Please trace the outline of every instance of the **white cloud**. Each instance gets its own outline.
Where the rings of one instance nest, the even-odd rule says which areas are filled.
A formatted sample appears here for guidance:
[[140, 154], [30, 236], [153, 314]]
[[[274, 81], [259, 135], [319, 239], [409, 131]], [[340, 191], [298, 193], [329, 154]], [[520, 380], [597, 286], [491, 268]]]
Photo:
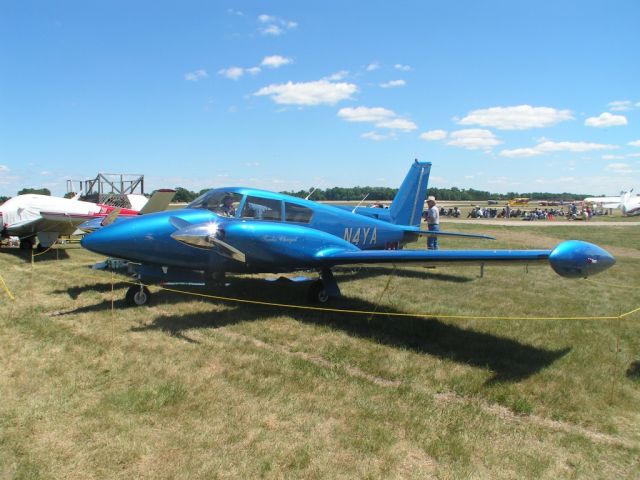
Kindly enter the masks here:
[[366, 68], [367, 71], [374, 71], [380, 68], [380, 66], [379, 62], [376, 61], [369, 64]]
[[465, 129], [455, 131], [450, 134], [450, 139], [446, 144], [472, 150], [483, 149], [488, 150], [502, 143], [491, 131], [483, 129]]
[[351, 122], [364, 122], [375, 123], [385, 121], [395, 117], [395, 112], [381, 107], [375, 107], [371, 108], [367, 107], [355, 107], [357, 108], [348, 107], [340, 109], [337, 115], [344, 120]]
[[634, 141], [628, 142], [628, 145], [636, 147], [640, 147], [640, 140], [636, 140]]
[[225, 76], [225, 77], [233, 80], [237, 80], [238, 79], [244, 75], [245, 71], [242, 67], [238, 67], [234, 66], [228, 68], [222, 69], [218, 71], [219, 74]]
[[375, 131], [371, 131], [363, 134], [360, 136], [363, 138], [375, 141], [382, 141], [396, 138], [395, 132], [391, 132], [387, 134], [381, 134]]
[[629, 165], [625, 163], [612, 163], [608, 165], [607, 164], [606, 170], [608, 170], [617, 173], [632, 173], [633, 171], [630, 165]]
[[398, 80], [394, 80], [384, 83], [380, 84], [380, 87], [385, 88], [389, 88], [400, 87], [406, 85], [406, 84], [405, 80], [400, 79]]
[[534, 148], [517, 148], [519, 149], [502, 150], [499, 155], [504, 157], [511, 158], [522, 158], [540, 155], [544, 152], [539, 151]]
[[272, 15], [262, 14], [257, 17], [259, 22], [265, 25], [265, 27], [261, 28], [260, 32], [266, 35], [278, 36], [284, 33], [288, 30], [295, 28], [298, 26], [297, 22], [292, 21], [281, 18]]
[[407, 131], [412, 131], [418, 129], [417, 125], [413, 122], [409, 120], [401, 118], [395, 118], [393, 119], [387, 120], [380, 122], [376, 124], [377, 127], [398, 130]]
[[585, 120], [585, 126], [597, 127], [600, 128], [605, 127], [627, 125], [627, 118], [623, 115], [615, 115], [608, 112], [603, 112], [597, 117], [590, 117]]
[[274, 84], [264, 87], [257, 91], [254, 95], [259, 96], [270, 96], [275, 103], [289, 105], [311, 105], [328, 104], [332, 105], [342, 100], [351, 98], [351, 95], [358, 91], [358, 87], [354, 84], [348, 83], [335, 83], [324, 80], [296, 83], [290, 81], [285, 84]]
[[597, 150], [615, 149], [619, 147], [615, 145], [594, 143], [586, 142], [569, 142], [565, 141], [563, 142], [545, 141], [538, 144], [534, 149], [544, 152], [558, 152], [562, 151], [573, 152], [583, 152]]
[[285, 32], [284, 31], [283, 29], [276, 25], [270, 25], [260, 30], [264, 35], [269, 35], [278, 36]]
[[522, 130], [532, 128], [539, 128], [552, 126], [562, 121], [574, 119], [570, 110], [560, 110], [549, 107], [533, 107], [529, 105], [518, 105], [520, 106], [502, 107], [492, 107], [485, 109], [474, 110], [465, 117], [457, 122], [459, 125], [478, 125], [486, 127], [492, 127], [504, 130]]
[[330, 81], [339, 81], [344, 79], [344, 78], [350, 74], [347, 70], [342, 70], [340, 71], [335, 73], [324, 78], [325, 80]]
[[246, 74], [256, 75], [261, 73], [263, 67], [275, 69], [288, 64], [293, 63], [293, 60], [279, 55], [274, 55], [265, 57], [264, 58], [259, 66], [257, 66], [246, 68], [235, 66], [219, 70], [218, 74], [233, 80], [237, 80]]
[[435, 130], [433, 130], [425, 132], [420, 135], [420, 138], [423, 140], [430, 141], [434, 141], [441, 140], [447, 137], [448, 135], [447, 131], [439, 129]]
[[0, 173], [6, 173], [10, 171], [9, 167], [8, 167], [5, 165], [0, 165]]
[[412, 68], [408, 65], [399, 64], [395, 64], [394, 67], [396, 70], [405, 71], [410, 71], [411, 69]]
[[208, 77], [206, 70], [202, 69], [198, 69], [193, 72], [189, 72], [184, 75], [185, 80], [189, 81], [193, 81], [196, 82], [200, 80]]
[[546, 140], [542, 140], [534, 147], [513, 149], [511, 150], [502, 150], [499, 155], [508, 158], [520, 158], [536, 156], [546, 153], [555, 152], [584, 152], [596, 150], [617, 149], [616, 145], [603, 144], [584, 142], [557, 142]]
[[371, 108], [367, 107], [347, 107], [339, 110], [337, 115], [344, 120], [351, 122], [365, 122], [374, 124], [377, 128], [384, 128], [394, 130], [411, 131], [417, 129], [417, 125], [410, 120], [399, 117], [396, 113], [391, 110], [380, 107], [375, 107]]
[[623, 155], [616, 155], [608, 154], [602, 156], [602, 159], [607, 160], [611, 160], [622, 159], [626, 157]]
[[[618, 101], [613, 101], [608, 103], [607, 105], [611, 111], [623, 111], [630, 110], [634, 108], [634, 105], [632, 101], [628, 100], [616, 100]], [[635, 105], [638, 106], [638, 104]]]
[[271, 55], [273, 56], [268, 56], [263, 59], [260, 66], [270, 68], [276, 68], [293, 63], [293, 60], [279, 55]]

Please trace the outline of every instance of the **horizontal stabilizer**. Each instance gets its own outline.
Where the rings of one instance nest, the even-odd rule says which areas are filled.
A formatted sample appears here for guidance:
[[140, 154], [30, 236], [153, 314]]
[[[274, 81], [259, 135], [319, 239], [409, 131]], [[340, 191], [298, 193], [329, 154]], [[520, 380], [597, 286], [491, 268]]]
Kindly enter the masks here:
[[474, 238], [478, 238], [491, 240], [495, 240], [495, 237], [489, 235], [481, 234], [476, 234], [460, 232], [436, 231], [426, 231], [420, 230], [422, 231], [416, 232], [421, 236], [452, 236]]

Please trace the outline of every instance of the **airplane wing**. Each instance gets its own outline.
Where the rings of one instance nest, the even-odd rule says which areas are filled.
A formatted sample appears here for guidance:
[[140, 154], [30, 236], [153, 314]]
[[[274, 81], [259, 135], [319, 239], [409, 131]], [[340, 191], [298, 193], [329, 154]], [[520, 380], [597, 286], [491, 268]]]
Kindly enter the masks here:
[[85, 214], [75, 214], [48, 212], [41, 212], [41, 222], [38, 226], [37, 231], [54, 231], [59, 232], [60, 235], [69, 235], [73, 234], [81, 223], [97, 217], [95, 215]]
[[607, 252], [596, 245], [587, 242], [575, 240], [569, 240], [563, 242], [552, 250], [390, 250], [356, 250], [328, 249], [317, 253], [316, 258], [323, 267], [332, 267], [337, 265], [360, 264], [390, 264], [399, 263], [432, 266], [451, 264], [496, 264], [500, 265], [548, 263], [556, 273], [564, 277], [575, 278], [587, 277], [605, 270], [615, 264], [615, 259]]
[[316, 257], [328, 266], [351, 264], [377, 264], [410, 263], [431, 266], [459, 263], [472, 264], [480, 264], [543, 263], [547, 262], [552, 251], [548, 250], [376, 250], [342, 251], [332, 250], [328, 252], [320, 252]]
[[82, 222], [78, 219], [60, 218], [56, 215], [44, 214], [40, 216], [17, 222], [7, 227], [8, 234], [22, 237], [43, 232], [57, 232], [61, 235], [69, 235], [75, 232], [77, 225]]
[[15, 222], [7, 226], [7, 230], [10, 235], [14, 235], [18, 236], [27, 235], [31, 233], [35, 233], [39, 228], [40, 224], [43, 222], [43, 218], [40, 216], [36, 216], [23, 220]]

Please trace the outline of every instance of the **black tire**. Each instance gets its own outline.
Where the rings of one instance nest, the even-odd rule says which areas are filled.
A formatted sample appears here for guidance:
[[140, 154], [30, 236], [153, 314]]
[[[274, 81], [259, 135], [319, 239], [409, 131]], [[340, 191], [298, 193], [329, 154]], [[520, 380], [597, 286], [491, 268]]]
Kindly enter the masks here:
[[205, 290], [211, 291], [219, 289], [220, 287], [224, 287], [226, 283], [226, 276], [225, 272], [205, 272], [204, 276], [205, 284]]
[[313, 282], [308, 291], [307, 299], [309, 303], [322, 304], [328, 304], [330, 300], [330, 297], [324, 286], [323, 282], [320, 280], [316, 280], [318, 281]]
[[145, 286], [141, 287], [136, 285], [130, 287], [127, 291], [125, 299], [127, 304], [130, 306], [142, 306], [149, 305], [151, 298], [151, 294], [148, 288]]
[[29, 250], [33, 249], [33, 239], [31, 238], [27, 238], [23, 239], [20, 239], [20, 249], [23, 250]]

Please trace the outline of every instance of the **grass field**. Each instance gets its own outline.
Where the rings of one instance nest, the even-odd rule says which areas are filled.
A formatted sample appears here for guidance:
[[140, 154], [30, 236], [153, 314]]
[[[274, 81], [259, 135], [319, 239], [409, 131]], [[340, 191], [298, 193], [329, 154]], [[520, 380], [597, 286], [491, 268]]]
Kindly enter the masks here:
[[[370, 269], [337, 272], [344, 298], [331, 307], [387, 313], [379, 316], [246, 305], [152, 288], [153, 304], [147, 308], [124, 307], [125, 277], [92, 270], [89, 265], [104, 259], [78, 248], [60, 249], [31, 260], [18, 250], [0, 250], [0, 273], [16, 301], [0, 288], [0, 478], [421, 478], [639, 478], [640, 470], [640, 312], [617, 319], [552, 320], [548, 317], [615, 317], [640, 307], [640, 226], [584, 228], [564, 226], [546, 228], [445, 224], [447, 230], [480, 231], [498, 236], [494, 242], [459, 239], [442, 239], [441, 248], [536, 248], [552, 246], [564, 239], [579, 238], [596, 242], [616, 255], [617, 266], [590, 280], [566, 280], [545, 267], [487, 267], [481, 279], [478, 267]], [[268, 283], [254, 276], [235, 280], [216, 294], [287, 304], [303, 304], [305, 286], [280, 281]]]

